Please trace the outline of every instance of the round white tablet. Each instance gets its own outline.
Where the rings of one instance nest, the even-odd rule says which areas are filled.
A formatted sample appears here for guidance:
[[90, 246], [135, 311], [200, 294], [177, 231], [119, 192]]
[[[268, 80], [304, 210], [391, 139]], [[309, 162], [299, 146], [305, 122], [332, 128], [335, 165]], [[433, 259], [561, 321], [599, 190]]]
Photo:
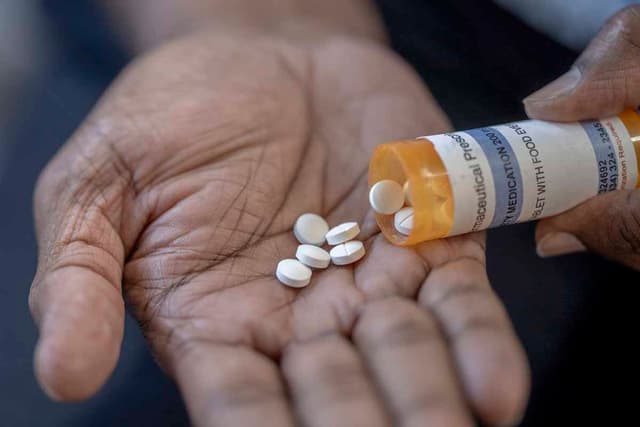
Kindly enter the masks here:
[[285, 285], [296, 288], [301, 288], [306, 286], [309, 284], [312, 274], [312, 270], [299, 261], [294, 259], [284, 259], [278, 263], [276, 271], [276, 276], [279, 281]]
[[360, 230], [358, 223], [354, 222], [349, 222], [338, 225], [327, 232], [326, 237], [327, 243], [331, 245], [335, 245], [354, 239], [359, 234]]
[[405, 194], [401, 185], [395, 181], [391, 180], [382, 180], [373, 185], [369, 193], [369, 201], [372, 208], [377, 212], [384, 215], [389, 215], [393, 214], [402, 208], [405, 202]]
[[307, 244], [303, 244], [298, 246], [296, 253], [296, 258], [301, 262], [306, 265], [310, 267], [321, 269], [327, 268], [329, 266], [331, 259], [329, 253], [325, 250], [319, 247]]
[[365, 249], [363, 243], [360, 241], [352, 240], [339, 245], [331, 249], [330, 254], [332, 260], [335, 265], [346, 265], [351, 264], [361, 259], [365, 254]]
[[412, 206], [411, 195], [409, 184], [409, 181], [406, 181], [403, 186], [403, 190], [405, 198], [405, 204], [408, 206]]
[[326, 235], [329, 229], [327, 222], [323, 218], [318, 215], [310, 213], [307, 213], [302, 215], [297, 219], [293, 230], [295, 236], [300, 243], [320, 246], [324, 243]]
[[405, 235], [409, 235], [414, 227], [414, 209], [410, 207], [400, 209], [394, 216], [394, 225], [397, 231]]

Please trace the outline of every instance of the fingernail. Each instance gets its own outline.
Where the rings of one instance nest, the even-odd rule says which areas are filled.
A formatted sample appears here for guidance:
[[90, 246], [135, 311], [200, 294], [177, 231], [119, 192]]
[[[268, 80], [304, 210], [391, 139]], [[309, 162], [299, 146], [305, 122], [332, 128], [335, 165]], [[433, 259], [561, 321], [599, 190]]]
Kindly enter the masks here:
[[530, 95], [522, 101], [526, 104], [529, 103], [546, 102], [551, 101], [557, 98], [570, 94], [576, 87], [582, 78], [582, 74], [577, 67], [572, 67], [570, 70], [552, 82]]
[[587, 248], [578, 238], [571, 234], [563, 232], [554, 232], [545, 236], [538, 242], [536, 250], [539, 257], [545, 258], [587, 251]]

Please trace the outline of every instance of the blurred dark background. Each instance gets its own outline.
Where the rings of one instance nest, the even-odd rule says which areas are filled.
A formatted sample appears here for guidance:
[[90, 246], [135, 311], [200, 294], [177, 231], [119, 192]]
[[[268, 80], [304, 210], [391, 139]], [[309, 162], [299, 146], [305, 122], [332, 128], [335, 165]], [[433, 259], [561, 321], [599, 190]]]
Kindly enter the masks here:
[[[0, 265], [3, 274], [0, 289], [0, 426], [180, 426], [188, 423], [178, 392], [153, 362], [133, 320], [128, 318], [122, 356], [116, 372], [100, 395], [83, 404], [58, 404], [50, 402], [37, 387], [32, 370], [32, 353], [37, 335], [27, 309], [28, 290], [35, 267], [36, 249], [31, 220], [31, 191], [41, 168], [71, 134], [112, 79], [129, 59], [97, 8], [89, 1], [0, 0], [0, 207]], [[542, 261], [535, 256], [532, 225], [524, 224], [490, 232], [489, 263], [491, 281], [505, 302], [529, 356], [533, 374], [533, 394], [523, 426], [585, 425], [633, 425], [638, 353], [634, 342], [638, 296], [638, 275], [594, 256], [580, 255]], [[528, 27], [518, 19], [489, 1], [459, 0], [445, 1], [379, 0], [395, 49], [417, 68], [458, 129], [525, 118], [520, 99], [565, 71], [578, 54]]]

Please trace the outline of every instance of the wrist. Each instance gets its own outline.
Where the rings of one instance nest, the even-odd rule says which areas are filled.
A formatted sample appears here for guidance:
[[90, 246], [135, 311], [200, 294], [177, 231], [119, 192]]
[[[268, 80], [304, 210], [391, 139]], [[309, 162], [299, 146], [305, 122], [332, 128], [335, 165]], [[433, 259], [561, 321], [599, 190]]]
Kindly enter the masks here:
[[140, 52], [176, 37], [206, 29], [213, 29], [220, 32], [242, 32], [261, 33], [294, 39], [301, 42], [314, 41], [324, 38], [338, 35], [362, 38], [382, 43], [386, 42], [386, 34], [378, 12], [371, 0], [296, 0], [285, 2], [277, 0], [266, 0], [258, 2], [251, 0], [141, 0], [134, 3], [124, 0], [110, 0], [104, 4], [117, 30], [125, 36], [132, 50]]

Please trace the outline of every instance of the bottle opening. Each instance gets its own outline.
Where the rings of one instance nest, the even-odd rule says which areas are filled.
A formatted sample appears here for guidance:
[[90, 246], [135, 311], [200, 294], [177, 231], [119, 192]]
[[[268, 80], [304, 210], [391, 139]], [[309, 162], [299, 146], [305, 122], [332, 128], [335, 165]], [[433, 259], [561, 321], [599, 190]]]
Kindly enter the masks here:
[[450, 182], [443, 164], [430, 141], [426, 140], [408, 140], [380, 145], [373, 154], [369, 171], [369, 187], [382, 180], [389, 179], [397, 182], [402, 186], [407, 186], [410, 204], [413, 209], [413, 225], [408, 234], [401, 233], [394, 222], [394, 215], [388, 215], [376, 214], [377, 221], [384, 235], [395, 244], [405, 246], [443, 237], [447, 235], [453, 223], [453, 197]]

